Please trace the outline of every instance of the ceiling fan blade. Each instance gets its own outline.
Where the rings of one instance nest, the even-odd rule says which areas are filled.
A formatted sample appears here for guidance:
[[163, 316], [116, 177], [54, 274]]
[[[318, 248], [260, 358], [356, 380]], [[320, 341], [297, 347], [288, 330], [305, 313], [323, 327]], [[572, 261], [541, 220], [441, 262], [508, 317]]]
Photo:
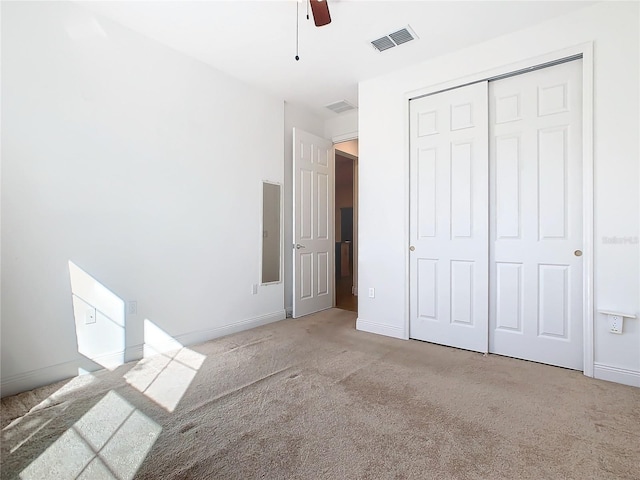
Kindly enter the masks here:
[[318, 27], [326, 25], [330, 23], [331, 19], [328, 7], [328, 4], [326, 0], [309, 0], [310, 2], [315, 24]]

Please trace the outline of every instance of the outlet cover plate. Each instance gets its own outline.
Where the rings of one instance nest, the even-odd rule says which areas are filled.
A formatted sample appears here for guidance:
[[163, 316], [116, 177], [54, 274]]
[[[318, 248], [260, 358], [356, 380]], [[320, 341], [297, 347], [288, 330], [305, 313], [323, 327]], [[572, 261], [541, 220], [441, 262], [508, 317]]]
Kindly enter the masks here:
[[623, 323], [624, 317], [620, 315], [608, 315], [608, 319], [609, 333], [622, 334], [623, 328]]
[[92, 324], [96, 323], [96, 308], [92, 307], [87, 307], [85, 319], [85, 324]]
[[128, 302], [128, 312], [126, 312], [130, 315], [137, 315], [137, 301], [133, 300], [132, 300]]

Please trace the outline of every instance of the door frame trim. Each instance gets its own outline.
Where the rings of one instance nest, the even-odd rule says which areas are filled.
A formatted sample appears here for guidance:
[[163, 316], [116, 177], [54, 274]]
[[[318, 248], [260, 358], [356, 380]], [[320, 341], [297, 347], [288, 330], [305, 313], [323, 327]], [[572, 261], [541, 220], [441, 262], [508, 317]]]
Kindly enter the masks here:
[[590, 377], [594, 377], [594, 189], [594, 166], [593, 135], [594, 112], [593, 108], [594, 86], [593, 41], [581, 44], [505, 65], [457, 79], [425, 87], [404, 93], [405, 145], [404, 163], [405, 167], [405, 229], [404, 234], [406, 247], [405, 252], [405, 313], [403, 338], [408, 340], [410, 332], [410, 259], [409, 251], [410, 233], [410, 140], [409, 134], [410, 110], [409, 105], [411, 100], [481, 81], [491, 80], [516, 73], [524, 73], [528, 70], [556, 62], [582, 57], [582, 80], [583, 84], [582, 103], [582, 147], [583, 163], [582, 178], [583, 210], [583, 304], [583, 375]]

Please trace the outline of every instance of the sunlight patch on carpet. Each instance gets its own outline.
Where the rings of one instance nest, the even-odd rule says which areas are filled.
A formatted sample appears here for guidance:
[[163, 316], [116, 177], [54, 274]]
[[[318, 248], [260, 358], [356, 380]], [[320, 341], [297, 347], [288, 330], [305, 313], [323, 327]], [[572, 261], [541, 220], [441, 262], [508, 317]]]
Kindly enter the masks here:
[[100, 478], [125, 480], [133, 478], [162, 430], [160, 426], [113, 391], [109, 391], [106, 395], [39, 456], [20, 473], [20, 480], [31, 480], [49, 478], [90, 479]]
[[169, 411], [173, 412], [195, 377], [206, 357], [183, 346], [176, 340], [148, 319], [144, 319], [144, 357], [137, 365], [124, 375], [125, 380], [132, 386]]
[[31, 412], [43, 411], [42, 415], [24, 416], [15, 419], [3, 429], [2, 442], [8, 446], [10, 453], [13, 453], [32, 439], [56, 417], [55, 411], [43, 410], [59, 403], [67, 397], [71, 397], [74, 393], [95, 383], [98, 380], [93, 376], [88, 374], [74, 378], [37, 405], [31, 409]]

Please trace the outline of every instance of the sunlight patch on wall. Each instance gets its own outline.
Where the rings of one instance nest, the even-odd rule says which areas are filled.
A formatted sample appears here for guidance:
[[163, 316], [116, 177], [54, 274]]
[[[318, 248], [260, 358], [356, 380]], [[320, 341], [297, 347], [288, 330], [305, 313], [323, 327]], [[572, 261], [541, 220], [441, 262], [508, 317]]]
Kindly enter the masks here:
[[19, 474], [22, 480], [31, 480], [47, 478], [92, 479], [99, 478], [125, 480], [132, 479], [161, 432], [161, 427], [112, 390], [105, 396], [34, 461]]
[[206, 357], [183, 346], [151, 321], [144, 319], [144, 357], [137, 365], [124, 375], [127, 382], [170, 412], [174, 410], [187, 390]]
[[106, 368], [112, 370], [124, 363], [125, 339], [125, 306], [124, 301], [72, 262], [69, 260], [69, 267], [76, 332], [79, 353]]

